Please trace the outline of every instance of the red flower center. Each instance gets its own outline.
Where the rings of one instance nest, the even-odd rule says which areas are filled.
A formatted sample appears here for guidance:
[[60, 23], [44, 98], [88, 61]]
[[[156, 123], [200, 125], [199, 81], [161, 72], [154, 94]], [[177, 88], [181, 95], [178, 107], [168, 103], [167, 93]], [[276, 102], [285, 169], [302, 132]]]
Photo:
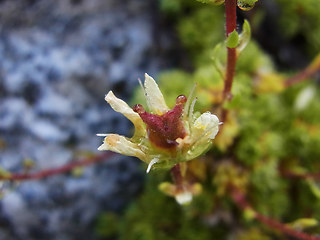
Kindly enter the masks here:
[[186, 135], [184, 125], [181, 118], [185, 102], [186, 104], [187, 98], [183, 95], [177, 96], [175, 107], [167, 112], [161, 115], [152, 114], [145, 111], [142, 105], [138, 104], [133, 107], [133, 110], [138, 113], [142, 120], [146, 124], [147, 128], [148, 137], [151, 143], [158, 147], [163, 148], [175, 148], [178, 144], [176, 141], [177, 138], [184, 138]]

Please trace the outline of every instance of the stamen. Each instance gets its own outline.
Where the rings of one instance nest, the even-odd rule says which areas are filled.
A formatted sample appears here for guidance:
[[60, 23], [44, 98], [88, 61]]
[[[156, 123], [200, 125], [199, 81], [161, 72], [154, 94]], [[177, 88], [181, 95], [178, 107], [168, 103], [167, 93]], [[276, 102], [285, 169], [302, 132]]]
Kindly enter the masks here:
[[184, 108], [183, 115], [184, 119], [186, 119], [187, 118], [189, 109], [191, 102], [192, 97], [194, 93], [195, 89], [197, 85], [196, 83], [195, 83], [189, 94], [188, 99], [187, 97], [187, 101]]
[[197, 100], [197, 98], [194, 98], [191, 104], [189, 111], [188, 120], [190, 130], [189, 128], [190, 134], [191, 132], [192, 127], [191, 129], [191, 127], [193, 123], [193, 119], [194, 121], [193, 117], [194, 107]]
[[110, 134], [98, 133], [97, 132], [96, 136], [105, 137], [109, 135]]
[[147, 94], [144, 87], [140, 78], [138, 78], [138, 80], [139, 84], [143, 91], [145, 97], [146, 95], [147, 97]]

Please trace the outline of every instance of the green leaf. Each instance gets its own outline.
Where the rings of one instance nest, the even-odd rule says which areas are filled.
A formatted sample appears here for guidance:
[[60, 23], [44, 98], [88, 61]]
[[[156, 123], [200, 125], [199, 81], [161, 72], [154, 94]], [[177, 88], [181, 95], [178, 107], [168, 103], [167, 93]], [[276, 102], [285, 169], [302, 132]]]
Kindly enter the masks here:
[[239, 53], [246, 47], [249, 42], [251, 38], [251, 28], [249, 22], [246, 20], [244, 20], [243, 27], [243, 29], [240, 35], [239, 36], [239, 44], [237, 48], [238, 53]]
[[293, 222], [288, 224], [290, 227], [300, 231], [304, 230], [308, 228], [314, 227], [318, 225], [318, 221], [316, 219], [310, 218], [301, 218], [299, 219], [298, 219]]
[[244, 217], [247, 221], [249, 221], [253, 220], [256, 216], [256, 212], [250, 208], [246, 208], [243, 213]]
[[214, 66], [216, 69], [220, 74], [222, 78], [224, 78], [226, 61], [226, 54], [227, 56], [226, 48], [224, 43], [218, 43], [213, 50], [212, 57], [213, 62]]
[[235, 29], [234, 31], [229, 34], [227, 39], [226, 42], [226, 46], [229, 48], [234, 48], [238, 46], [239, 42], [239, 35], [236, 31]]
[[311, 191], [316, 198], [320, 199], [320, 188], [314, 180], [310, 179], [308, 179], [307, 182], [309, 186]]

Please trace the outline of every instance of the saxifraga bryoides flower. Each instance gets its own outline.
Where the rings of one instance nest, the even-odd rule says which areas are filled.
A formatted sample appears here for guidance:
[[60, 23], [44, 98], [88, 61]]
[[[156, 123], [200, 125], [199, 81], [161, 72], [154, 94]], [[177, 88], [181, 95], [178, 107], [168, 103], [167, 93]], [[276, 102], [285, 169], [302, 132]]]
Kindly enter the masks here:
[[134, 124], [135, 129], [133, 137], [129, 138], [116, 134], [96, 134], [105, 137], [103, 143], [98, 149], [99, 151], [107, 150], [119, 153], [123, 155], [132, 156], [136, 157], [148, 164], [147, 173], [152, 169], [161, 168], [170, 168], [178, 163], [191, 160], [199, 156], [208, 150], [219, 129], [220, 122], [217, 116], [210, 113], [206, 112], [196, 118], [193, 112], [196, 99], [191, 102], [190, 98], [192, 94], [191, 92], [189, 99], [182, 95], [178, 96], [174, 108], [170, 110], [166, 104], [163, 96], [159, 88], [154, 79], [145, 73], [145, 80], [143, 88], [149, 111], [148, 113], [142, 106], [138, 104], [131, 108], [122, 100], [116, 97], [111, 90], [106, 96], [105, 99], [115, 111], [122, 113], [125, 116]]

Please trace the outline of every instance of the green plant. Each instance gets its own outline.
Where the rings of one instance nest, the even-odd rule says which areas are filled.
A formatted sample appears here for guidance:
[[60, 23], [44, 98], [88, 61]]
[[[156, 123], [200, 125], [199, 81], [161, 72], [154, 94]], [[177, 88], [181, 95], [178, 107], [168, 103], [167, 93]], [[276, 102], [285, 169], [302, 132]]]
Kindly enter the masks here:
[[[315, 0], [299, 1], [277, 0], [284, 12], [279, 18], [279, 26], [287, 26], [283, 31], [285, 38], [300, 35], [307, 39], [307, 51], [314, 59], [305, 69], [294, 75], [289, 72], [279, 72], [274, 62], [251, 36], [250, 22], [246, 21], [241, 25], [242, 30], [238, 30], [236, 10], [238, 5], [241, 10], [251, 10], [258, 0], [199, 0], [199, 4], [193, 0], [161, 0], [161, 8], [176, 24], [181, 41], [189, 55], [194, 67], [192, 73], [180, 69], [164, 72], [159, 77], [159, 86], [147, 76], [146, 86], [136, 91], [133, 102], [149, 106], [150, 114], [139, 104], [132, 109], [110, 92], [106, 99], [115, 110], [121, 112], [134, 123], [136, 132], [132, 139], [114, 134], [108, 134], [99, 150], [110, 150], [127, 155], [135, 156], [148, 164], [147, 171], [161, 169], [147, 176], [145, 189], [141, 197], [122, 214], [108, 213], [102, 214], [97, 226], [97, 232], [102, 238], [163, 240], [170, 239], [286, 239], [285, 235], [298, 239], [319, 239], [320, 197], [319, 174], [320, 164], [320, 97], [319, 86], [313, 81], [304, 81], [312, 78], [320, 70], [319, 39], [319, 2]], [[99, 156], [90, 156], [86, 159], [57, 168], [34, 173], [13, 173], [1, 169], [1, 180], [26, 180], [46, 177], [107, 159], [110, 153]], [[255, 27], [259, 27], [259, 19], [264, 13], [259, 9], [256, 16], [250, 16]], [[226, 34], [223, 38], [224, 14], [226, 15]], [[190, 97], [186, 98], [190, 91], [192, 96], [197, 96], [197, 102]], [[219, 119], [207, 111], [215, 113], [223, 124], [219, 126]], [[172, 195], [181, 205], [172, 200]], [[143, 103], [144, 94], [148, 100]], [[170, 173], [173, 181], [169, 183]]]
[[[319, 204], [312, 204], [319, 196], [319, 187], [315, 179], [320, 179], [320, 174], [313, 171], [319, 168], [319, 147], [320, 111], [317, 99], [320, 97], [316, 83], [303, 81], [311, 78], [320, 69], [320, 56], [316, 56], [311, 64], [299, 73], [290, 77], [288, 73], [279, 73], [271, 58], [262, 50], [254, 40], [250, 40], [251, 30], [248, 22], [244, 22], [241, 33], [237, 28], [236, 15], [237, 2], [233, 0], [225, 0], [226, 28], [226, 36], [224, 41], [221, 32], [223, 25], [221, 19], [223, 15], [222, 6], [216, 7], [217, 1], [199, 1], [206, 4], [193, 5], [188, 1], [184, 2], [176, 0], [178, 7], [170, 12], [167, 8], [162, 8], [168, 13], [177, 12], [177, 29], [184, 45], [194, 63], [194, 70], [191, 74], [181, 70], [166, 71], [159, 76], [159, 85], [168, 103], [173, 103], [177, 95], [184, 94], [196, 83], [195, 95], [198, 99], [196, 110], [202, 112], [209, 110], [217, 114], [222, 124], [213, 143], [213, 148], [206, 155], [185, 163], [175, 165], [171, 170], [173, 183], [167, 182], [167, 174], [156, 181], [154, 176], [150, 176], [144, 192], [141, 197], [128, 212], [119, 218], [121, 229], [116, 231], [120, 239], [140, 239], [139, 236], [149, 236], [145, 239], [194, 239], [195, 234], [200, 239], [225, 239], [230, 236], [239, 239], [280, 239], [287, 235], [299, 239], [320, 239], [315, 235], [320, 229], [317, 222], [319, 209]], [[194, 196], [194, 200], [187, 206], [180, 208], [154, 189], [158, 182], [160, 191], [174, 197], [179, 188], [187, 188]], [[251, 10], [257, 1], [237, 1], [241, 10]], [[142, 91], [137, 91], [134, 102], [140, 102]], [[184, 6], [195, 9], [184, 16]], [[130, 229], [139, 229], [139, 235], [130, 235]], [[209, 218], [216, 219], [213, 225], [203, 223]], [[267, 225], [269, 229], [257, 224], [255, 220]], [[161, 218], [166, 218], [166, 228], [161, 223]], [[239, 206], [240, 212], [235, 211], [235, 206]], [[294, 199], [292, 192], [299, 197]], [[291, 178], [302, 179], [298, 181]]]

